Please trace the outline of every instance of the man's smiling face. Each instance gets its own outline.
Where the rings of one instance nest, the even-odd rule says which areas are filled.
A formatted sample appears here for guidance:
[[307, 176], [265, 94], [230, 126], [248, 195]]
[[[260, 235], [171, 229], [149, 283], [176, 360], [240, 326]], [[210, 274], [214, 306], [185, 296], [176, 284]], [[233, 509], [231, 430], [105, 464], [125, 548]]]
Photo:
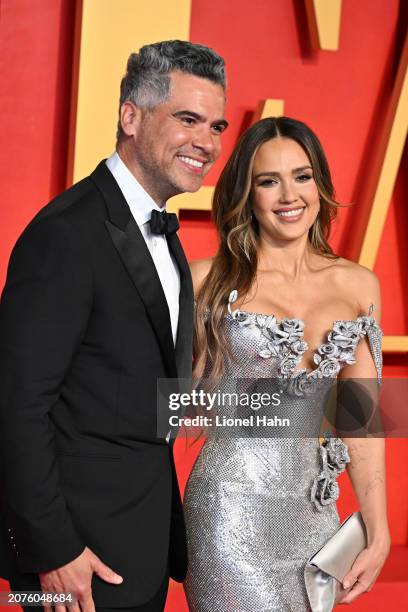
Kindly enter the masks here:
[[197, 191], [201, 186], [203, 179], [221, 153], [221, 135], [227, 126], [224, 116], [225, 104], [225, 93], [223, 87], [204, 78], [180, 72], [174, 72], [170, 74], [171, 81], [170, 96], [165, 102], [160, 104], [151, 111], [144, 110], [139, 112], [139, 120], [133, 134], [125, 129], [127, 134], [132, 136], [131, 151], [127, 150], [126, 160], [136, 177], [158, 204], [179, 193]]

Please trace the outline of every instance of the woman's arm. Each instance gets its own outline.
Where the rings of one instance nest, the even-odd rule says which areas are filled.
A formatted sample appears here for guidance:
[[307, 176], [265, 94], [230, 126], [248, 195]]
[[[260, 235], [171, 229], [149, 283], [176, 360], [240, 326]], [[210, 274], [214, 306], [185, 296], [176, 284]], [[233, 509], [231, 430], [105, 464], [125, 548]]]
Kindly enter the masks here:
[[[340, 603], [350, 603], [362, 593], [371, 589], [384, 563], [390, 548], [390, 537], [387, 519], [386, 504], [385, 445], [383, 437], [346, 437], [341, 437], [348, 446], [350, 458], [347, 471], [358, 500], [361, 513], [367, 530], [368, 542], [367, 547], [357, 558], [352, 568], [343, 581], [344, 588], [354, 585], [348, 594], [343, 597]], [[340, 378], [361, 379], [360, 383], [371, 397], [374, 406], [377, 406], [377, 373], [367, 337], [361, 340], [356, 350], [356, 364], [344, 367]], [[361, 314], [367, 314], [372, 303], [374, 307], [373, 316], [379, 324], [381, 312], [380, 290], [378, 280], [374, 274], [364, 268], [357, 267], [353, 278]]]

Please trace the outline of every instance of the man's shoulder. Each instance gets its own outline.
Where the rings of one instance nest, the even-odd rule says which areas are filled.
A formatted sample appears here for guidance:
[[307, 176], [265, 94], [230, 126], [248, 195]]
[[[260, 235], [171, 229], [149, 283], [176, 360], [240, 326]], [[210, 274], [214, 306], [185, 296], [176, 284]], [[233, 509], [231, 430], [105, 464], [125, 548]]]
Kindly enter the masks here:
[[51, 238], [58, 240], [58, 236], [74, 236], [77, 244], [80, 235], [92, 235], [92, 228], [100, 227], [100, 221], [106, 217], [106, 211], [103, 198], [101, 194], [90, 177], [85, 177], [54, 198], [47, 204], [41, 208], [21, 233], [14, 247], [13, 251], [29, 243], [36, 244], [43, 242], [49, 243]]
[[51, 228], [63, 224], [69, 227], [86, 226], [90, 229], [93, 223], [101, 218], [106, 216], [106, 210], [103, 197], [100, 191], [92, 180], [90, 175], [77, 182], [55, 197], [40, 209], [28, 224], [24, 230], [22, 236], [33, 231], [38, 231], [40, 226]]
[[49, 203], [42, 207], [32, 220], [30, 224], [35, 224], [50, 217], [82, 217], [94, 213], [101, 208], [102, 203], [100, 194], [89, 177], [86, 177], [52, 199]]

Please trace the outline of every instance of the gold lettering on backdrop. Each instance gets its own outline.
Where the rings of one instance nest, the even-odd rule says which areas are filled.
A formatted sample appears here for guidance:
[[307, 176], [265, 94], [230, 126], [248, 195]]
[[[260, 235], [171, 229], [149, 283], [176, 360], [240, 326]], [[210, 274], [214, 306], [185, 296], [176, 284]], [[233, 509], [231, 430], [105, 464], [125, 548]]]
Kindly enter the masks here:
[[269, 99], [265, 100], [262, 100], [259, 102], [253, 118], [253, 124], [260, 119], [263, 119], [269, 117], [280, 116], [284, 115], [284, 100], [278, 99]]
[[[359, 263], [372, 269], [374, 266], [393, 192], [408, 131], [408, 33], [405, 40], [389, 105], [384, 117], [381, 127], [382, 132], [375, 153], [374, 167], [367, 178], [365, 201], [361, 202], [362, 209], [370, 211], [369, 217], [362, 243], [359, 259]], [[384, 341], [384, 350], [392, 352], [403, 352], [408, 351], [408, 336], [385, 336]]]
[[339, 49], [339, 44], [341, 20], [342, 0], [305, 0], [305, 6], [312, 49], [323, 50], [335, 51]]
[[170, 212], [174, 212], [178, 214], [180, 210], [211, 210], [213, 193], [214, 193], [214, 186], [204, 186], [194, 193], [183, 193], [172, 198], [168, 201], [167, 208]]
[[119, 84], [125, 71], [127, 59], [130, 53], [153, 41], [173, 39], [189, 40], [190, 28], [191, 0], [109, 0], [82, 0], [82, 13], [78, 22], [80, 31], [77, 35], [80, 47], [79, 59], [74, 86], [77, 91], [76, 107], [71, 121], [70, 156], [68, 183], [75, 182], [88, 175], [95, 165], [95, 160], [109, 156], [115, 147], [118, 112]]

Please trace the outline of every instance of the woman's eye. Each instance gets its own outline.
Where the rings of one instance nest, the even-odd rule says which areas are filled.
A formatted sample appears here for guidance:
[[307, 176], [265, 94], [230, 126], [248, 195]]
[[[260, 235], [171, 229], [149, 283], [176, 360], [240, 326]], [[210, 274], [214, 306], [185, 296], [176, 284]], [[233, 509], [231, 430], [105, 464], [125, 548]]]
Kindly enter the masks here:
[[304, 174], [297, 176], [297, 180], [300, 180], [301, 182], [305, 182], [313, 177], [310, 175]]
[[277, 183], [276, 182], [276, 181], [272, 179], [266, 179], [259, 183], [260, 186], [267, 186], [265, 187], [271, 186]]

